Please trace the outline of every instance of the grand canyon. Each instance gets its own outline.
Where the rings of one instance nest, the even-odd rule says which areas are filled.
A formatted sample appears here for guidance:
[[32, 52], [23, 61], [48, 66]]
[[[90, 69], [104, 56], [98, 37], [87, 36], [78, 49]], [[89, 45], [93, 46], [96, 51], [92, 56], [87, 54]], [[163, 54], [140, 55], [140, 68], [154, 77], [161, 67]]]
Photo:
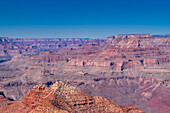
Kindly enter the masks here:
[[85, 38], [34, 38], [16, 38], [0, 37], [0, 110], [4, 113], [17, 113], [38, 112], [65, 113], [69, 112], [74, 113], [80, 112], [123, 113], [168, 113], [170, 110], [170, 35], [133, 34], [122, 34], [114, 36], [110, 36], [106, 38], [99, 38], [95, 39]]

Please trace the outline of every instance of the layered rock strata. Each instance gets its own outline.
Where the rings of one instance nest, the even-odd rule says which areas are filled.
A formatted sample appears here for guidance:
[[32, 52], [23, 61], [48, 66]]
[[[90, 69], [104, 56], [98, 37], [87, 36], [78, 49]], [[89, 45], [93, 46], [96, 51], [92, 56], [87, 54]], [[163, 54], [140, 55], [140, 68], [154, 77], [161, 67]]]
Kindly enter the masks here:
[[99, 113], [97, 112], [106, 113], [145, 113], [142, 110], [132, 105], [126, 106], [121, 106], [112, 101], [102, 97], [94, 97], [83, 92], [82, 92], [74, 87], [68, 85], [60, 81], [58, 81], [50, 87], [50, 88], [45, 85], [41, 85], [35, 86], [31, 90], [27, 95], [25, 95], [24, 99], [19, 101], [13, 102], [9, 104], [3, 105], [0, 106], [0, 111], [4, 113], [12, 113], [10, 112], [17, 113], [34, 113], [32, 112], [40, 113], [44, 112], [53, 113], [69, 113], [69, 112], [73, 113], [80, 112], [78, 113], [94, 112]]

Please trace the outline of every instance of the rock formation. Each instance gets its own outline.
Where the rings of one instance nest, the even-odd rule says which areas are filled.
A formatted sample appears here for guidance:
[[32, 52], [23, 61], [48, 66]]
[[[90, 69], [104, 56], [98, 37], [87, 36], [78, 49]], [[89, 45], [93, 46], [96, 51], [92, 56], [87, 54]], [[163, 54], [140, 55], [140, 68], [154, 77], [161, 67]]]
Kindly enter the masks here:
[[56, 113], [70, 113], [68, 112], [75, 113], [77, 112], [82, 113], [90, 112], [113, 113], [145, 113], [142, 110], [132, 105], [125, 106], [121, 106], [112, 101], [102, 97], [94, 97], [83, 92], [82, 92], [74, 87], [68, 85], [60, 81], [58, 81], [50, 87], [50, 88], [45, 85], [42, 85], [34, 86], [27, 95], [26, 94], [23, 100], [22, 100], [6, 104], [7, 105], [0, 106], [0, 111], [4, 113], [12, 113], [10, 112], [17, 113], [21, 113], [19, 112], [25, 113], [29, 113], [38, 112], [43, 113], [41, 112]]

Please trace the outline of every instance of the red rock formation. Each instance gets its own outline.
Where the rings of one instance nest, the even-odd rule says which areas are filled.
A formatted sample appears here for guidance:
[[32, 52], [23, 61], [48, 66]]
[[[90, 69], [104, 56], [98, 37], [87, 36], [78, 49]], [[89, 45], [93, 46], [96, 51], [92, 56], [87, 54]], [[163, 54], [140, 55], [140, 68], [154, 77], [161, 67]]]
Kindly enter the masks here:
[[54, 84], [50, 88], [45, 85], [40, 85], [36, 86], [25, 96], [23, 100], [14, 102], [13, 103], [2, 106], [0, 106], [0, 111], [4, 113], [12, 113], [10, 112], [17, 113], [26, 113], [41, 112], [56, 113], [81, 112], [83, 113], [88, 112], [92, 112], [111, 113], [132, 113], [130, 112], [137, 113], [144, 113], [142, 110], [132, 105], [128, 106], [120, 106], [112, 101], [102, 97], [94, 97], [83, 92], [82, 92], [74, 87], [68, 85], [64, 83], [59, 81]]
[[5, 94], [4, 96], [3, 92], [0, 92], [0, 107], [6, 106], [11, 104], [14, 103], [5, 98]]

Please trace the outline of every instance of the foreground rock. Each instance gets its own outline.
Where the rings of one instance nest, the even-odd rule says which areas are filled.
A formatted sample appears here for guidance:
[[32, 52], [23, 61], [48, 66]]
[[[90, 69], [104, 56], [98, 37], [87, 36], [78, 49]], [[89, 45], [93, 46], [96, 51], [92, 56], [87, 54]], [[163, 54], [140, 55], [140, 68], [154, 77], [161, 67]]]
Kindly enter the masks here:
[[[24, 99], [19, 101], [9, 103], [11, 102], [9, 101], [5, 103], [8, 103], [0, 106], [0, 111], [4, 113], [39, 113], [43, 112], [54, 113], [69, 113], [69, 112], [73, 113], [77, 112], [81, 113], [94, 112], [99, 113], [97, 112], [108, 113], [145, 113], [142, 110], [132, 105], [125, 106], [121, 106], [112, 101], [102, 97], [95, 97], [82, 92], [74, 87], [68, 85], [60, 81], [52, 85], [50, 88], [45, 85], [38, 85], [34, 87], [31, 90], [27, 95], [25, 95]], [[4, 100], [5, 98], [0, 98], [0, 102], [2, 99]]]

